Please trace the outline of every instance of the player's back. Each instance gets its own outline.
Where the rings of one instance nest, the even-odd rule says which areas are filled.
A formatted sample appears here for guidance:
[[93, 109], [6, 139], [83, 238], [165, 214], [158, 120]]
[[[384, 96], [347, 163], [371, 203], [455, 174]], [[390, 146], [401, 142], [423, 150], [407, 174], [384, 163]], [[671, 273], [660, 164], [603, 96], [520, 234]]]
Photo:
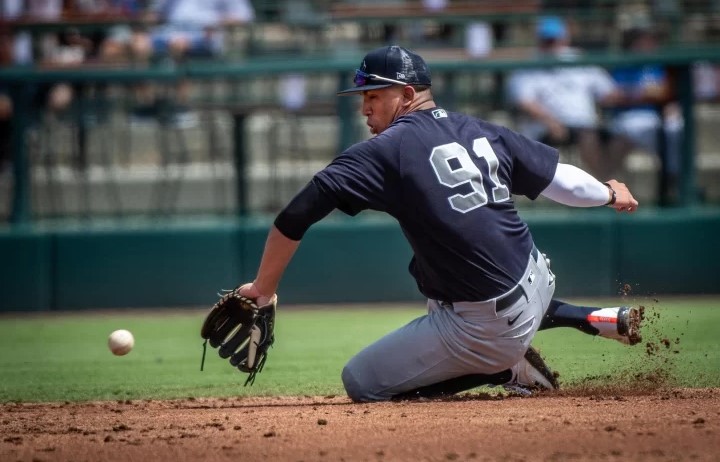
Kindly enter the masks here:
[[415, 252], [411, 270], [424, 294], [432, 298], [451, 301], [471, 301], [488, 299], [504, 293], [516, 284], [524, 271], [533, 244], [529, 229], [517, 214], [511, 194], [523, 194], [534, 198], [550, 183], [557, 163], [557, 152], [553, 149], [522, 137], [507, 129], [472, 117], [435, 108], [411, 113], [398, 119], [394, 128], [401, 140], [397, 147], [398, 187], [388, 189], [398, 191], [397, 204], [389, 210], [399, 221]]

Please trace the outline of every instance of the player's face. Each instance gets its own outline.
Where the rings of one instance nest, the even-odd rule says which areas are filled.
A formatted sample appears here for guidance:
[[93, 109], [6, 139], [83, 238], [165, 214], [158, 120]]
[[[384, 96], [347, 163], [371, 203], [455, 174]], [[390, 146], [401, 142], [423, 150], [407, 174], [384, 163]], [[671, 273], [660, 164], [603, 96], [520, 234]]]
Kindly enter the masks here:
[[393, 86], [377, 90], [372, 90], [363, 92], [362, 114], [367, 118], [366, 124], [370, 127], [370, 131], [373, 135], [377, 135], [383, 132], [396, 119], [400, 112], [404, 100], [403, 95], [403, 87], [399, 85], [393, 85]]

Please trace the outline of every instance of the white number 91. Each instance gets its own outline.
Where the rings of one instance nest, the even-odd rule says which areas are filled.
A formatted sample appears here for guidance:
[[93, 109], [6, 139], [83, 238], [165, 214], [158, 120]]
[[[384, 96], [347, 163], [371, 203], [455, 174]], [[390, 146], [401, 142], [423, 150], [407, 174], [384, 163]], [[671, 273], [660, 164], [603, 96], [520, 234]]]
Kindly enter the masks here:
[[[488, 204], [488, 197], [483, 185], [483, 175], [479, 168], [473, 161], [467, 150], [457, 142], [434, 147], [429, 159], [438, 179], [441, 184], [450, 188], [455, 188], [461, 185], [469, 183], [473, 191], [464, 195], [458, 193], [451, 196], [448, 199], [452, 208], [458, 212], [465, 213]], [[493, 202], [500, 202], [507, 201], [510, 197], [508, 187], [501, 183], [497, 175], [499, 164], [497, 157], [489, 143], [484, 136], [473, 141], [473, 151], [478, 157], [487, 160], [489, 178], [494, 185], [492, 189]], [[460, 166], [454, 169], [449, 162], [454, 158]]]

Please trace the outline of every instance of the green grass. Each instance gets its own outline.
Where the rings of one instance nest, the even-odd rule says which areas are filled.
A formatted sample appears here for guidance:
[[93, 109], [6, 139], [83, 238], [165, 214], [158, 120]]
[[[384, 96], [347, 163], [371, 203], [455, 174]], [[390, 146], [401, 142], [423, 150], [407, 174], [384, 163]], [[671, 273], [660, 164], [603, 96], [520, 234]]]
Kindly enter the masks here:
[[[647, 385], [646, 380], [665, 380], [664, 385], [699, 388], [710, 387], [720, 387], [720, 338], [717, 333], [720, 320], [720, 298], [678, 298], [661, 301], [637, 300], [633, 303], [646, 306], [646, 318], [642, 328], [643, 342], [631, 347], [599, 337], [591, 337], [573, 329], [555, 329], [539, 332], [533, 344], [540, 348], [547, 361], [560, 374], [562, 385], [571, 386], [586, 382], [589, 377], [610, 384], [620, 381], [631, 384], [635, 375], [644, 375], [643, 379], [638, 381], [638, 385]], [[613, 301], [599, 301], [589, 301], [587, 305], [613, 306]]]
[[[254, 386], [243, 387], [245, 377], [209, 348], [204, 373], [199, 370], [202, 349], [199, 328], [205, 313], [200, 311], [164, 312], [77, 313], [62, 315], [0, 317], [0, 402], [76, 401], [118, 399], [182, 398], [208, 396], [278, 395], [322, 395], [343, 393], [340, 375], [344, 363], [365, 345], [423, 313], [422, 305], [383, 307], [379, 305], [346, 309], [280, 310], [277, 317], [276, 340], [265, 369], [258, 377]], [[570, 387], [592, 377], [602, 381], [613, 381], [630, 371], [662, 369], [677, 385], [693, 387], [720, 387], [720, 337], [716, 334], [720, 320], [720, 299], [677, 299], [647, 305], [649, 322], [644, 333], [647, 341], [660, 347], [660, 353], [649, 355], [644, 344], [629, 348], [613, 341], [588, 336], [572, 329], [556, 329], [539, 333], [535, 341], [551, 366], [560, 372], [564, 386]], [[107, 335], [119, 327], [131, 330], [137, 339], [135, 349], [125, 357], [114, 357], [106, 347]], [[664, 338], [672, 340], [668, 349], [659, 342]]]

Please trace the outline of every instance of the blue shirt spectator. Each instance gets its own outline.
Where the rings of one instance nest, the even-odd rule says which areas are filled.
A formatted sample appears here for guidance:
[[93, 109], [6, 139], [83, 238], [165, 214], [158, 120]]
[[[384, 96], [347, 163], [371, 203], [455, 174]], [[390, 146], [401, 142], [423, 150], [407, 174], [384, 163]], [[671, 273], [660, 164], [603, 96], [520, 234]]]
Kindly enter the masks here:
[[[636, 148], [660, 156], [663, 171], [670, 189], [674, 188], [679, 175], [682, 150], [681, 139], [684, 125], [678, 105], [672, 101], [672, 90], [668, 73], [662, 66], [651, 64], [614, 68], [612, 75], [622, 92], [622, 96], [617, 107], [612, 112], [611, 128], [614, 132], [623, 136], [630, 140]], [[629, 53], [643, 53], [654, 52], [657, 48], [657, 40], [652, 30], [642, 27], [628, 30], [624, 33], [623, 48]], [[664, 191], [663, 194], [672, 194], [672, 191]]]

